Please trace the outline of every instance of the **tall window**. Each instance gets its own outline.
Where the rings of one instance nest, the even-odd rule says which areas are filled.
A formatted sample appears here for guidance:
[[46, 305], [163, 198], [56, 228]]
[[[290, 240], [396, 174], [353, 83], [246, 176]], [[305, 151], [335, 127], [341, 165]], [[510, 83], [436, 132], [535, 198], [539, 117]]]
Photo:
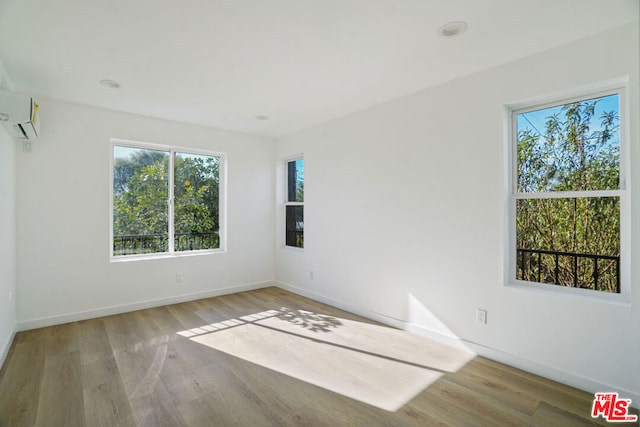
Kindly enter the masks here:
[[285, 204], [285, 242], [286, 246], [304, 248], [304, 159], [295, 159], [287, 162], [287, 200]]
[[621, 186], [621, 170], [620, 93], [610, 93], [534, 108], [513, 111], [513, 122], [515, 141], [512, 201], [515, 218], [515, 260], [512, 275], [519, 281], [534, 282], [620, 294], [621, 216], [621, 200], [625, 195]]
[[194, 251], [216, 250], [220, 248], [220, 225], [221, 155], [189, 152], [179, 150], [142, 146], [113, 144], [112, 229], [112, 257], [148, 254], [172, 254]]

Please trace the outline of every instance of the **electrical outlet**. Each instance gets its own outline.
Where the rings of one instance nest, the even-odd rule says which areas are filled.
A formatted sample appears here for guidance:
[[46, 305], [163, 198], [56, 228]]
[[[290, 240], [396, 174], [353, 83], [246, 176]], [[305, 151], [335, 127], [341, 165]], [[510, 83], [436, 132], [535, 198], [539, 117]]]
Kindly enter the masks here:
[[309, 279], [312, 280], [314, 279], [314, 273], [315, 272], [311, 271], [309, 273]]
[[176, 273], [176, 279], [175, 277], [176, 283], [182, 283], [183, 281], [182, 275], [178, 273]]
[[482, 309], [477, 309], [476, 314], [476, 321], [481, 324], [486, 324], [487, 322], [487, 311]]

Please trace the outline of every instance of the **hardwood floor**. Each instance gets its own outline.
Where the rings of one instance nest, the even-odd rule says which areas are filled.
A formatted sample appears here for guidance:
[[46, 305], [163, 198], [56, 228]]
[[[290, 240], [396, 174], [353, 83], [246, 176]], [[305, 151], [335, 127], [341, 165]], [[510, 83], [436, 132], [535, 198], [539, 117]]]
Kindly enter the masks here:
[[603, 419], [590, 419], [593, 395], [504, 365], [432, 342], [290, 293], [275, 287], [18, 333], [0, 373], [0, 426], [331, 426], [518, 425], [561, 426], [606, 424]]

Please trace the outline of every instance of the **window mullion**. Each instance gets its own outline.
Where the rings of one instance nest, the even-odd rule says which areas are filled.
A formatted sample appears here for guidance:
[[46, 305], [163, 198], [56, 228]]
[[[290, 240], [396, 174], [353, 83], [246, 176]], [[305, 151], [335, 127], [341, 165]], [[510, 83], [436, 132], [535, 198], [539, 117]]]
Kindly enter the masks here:
[[169, 185], [168, 212], [168, 247], [169, 253], [173, 254], [175, 251], [175, 240], [174, 235], [175, 231], [174, 218], [175, 203], [174, 168], [175, 151], [171, 149], [170, 153], [169, 164]]
[[533, 193], [535, 192], [526, 193], [520, 192], [513, 195], [516, 199], [546, 199], [575, 198], [598, 197], [618, 197], [622, 195], [622, 190], [588, 190], [586, 191], [561, 191], [539, 192]]

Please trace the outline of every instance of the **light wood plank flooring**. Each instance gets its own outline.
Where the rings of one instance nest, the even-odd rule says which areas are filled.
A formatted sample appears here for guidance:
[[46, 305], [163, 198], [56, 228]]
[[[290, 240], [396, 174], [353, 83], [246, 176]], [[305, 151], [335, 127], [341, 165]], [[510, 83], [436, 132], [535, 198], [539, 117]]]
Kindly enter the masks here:
[[607, 424], [601, 419], [593, 420], [589, 417], [593, 395], [516, 369], [383, 326], [363, 318], [273, 287], [253, 291], [128, 313], [18, 333], [0, 373], [0, 426], [332, 426], [519, 425], [560, 426]]

